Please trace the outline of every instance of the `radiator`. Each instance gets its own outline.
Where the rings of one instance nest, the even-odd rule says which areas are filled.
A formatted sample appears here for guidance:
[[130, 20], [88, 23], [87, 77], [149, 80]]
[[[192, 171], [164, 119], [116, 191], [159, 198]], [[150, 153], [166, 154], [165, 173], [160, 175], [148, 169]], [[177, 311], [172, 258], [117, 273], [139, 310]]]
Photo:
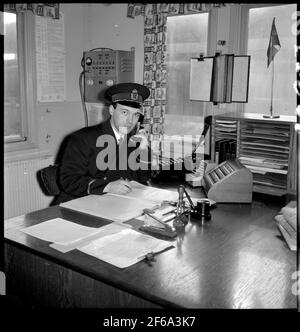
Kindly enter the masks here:
[[40, 209], [48, 207], [53, 198], [53, 197], [44, 195], [37, 180], [37, 171], [53, 163], [54, 159], [53, 156], [43, 158], [7, 163], [4, 166], [4, 218], [6, 219], [27, 213]]

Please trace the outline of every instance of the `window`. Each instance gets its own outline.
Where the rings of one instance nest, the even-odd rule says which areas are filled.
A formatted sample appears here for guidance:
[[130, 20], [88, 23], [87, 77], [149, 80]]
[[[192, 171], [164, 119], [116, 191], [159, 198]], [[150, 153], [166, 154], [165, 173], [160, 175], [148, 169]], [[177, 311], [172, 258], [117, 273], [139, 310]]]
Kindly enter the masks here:
[[167, 50], [168, 54], [167, 58], [168, 74], [168, 114], [176, 114], [195, 115], [199, 114], [199, 103], [196, 103], [189, 100], [189, 91], [190, 59], [193, 57], [199, 57], [200, 53], [206, 55], [207, 47], [208, 17], [208, 13], [201, 13], [192, 15], [176, 16], [167, 18]]
[[201, 134], [201, 129], [203, 125], [203, 117], [205, 109], [205, 103], [194, 101], [190, 101], [189, 94], [190, 86], [190, 59], [194, 57], [199, 57], [200, 53], [207, 55], [208, 23], [209, 13], [196, 14], [179, 16], [171, 16], [167, 18], [167, 64], [168, 78], [167, 101], [167, 109], [165, 117], [165, 133], [169, 135]]
[[245, 106], [245, 111], [255, 113], [270, 114], [272, 74], [272, 63], [267, 69], [267, 50], [269, 43], [272, 21], [275, 16], [275, 23], [281, 47], [274, 57], [273, 113], [275, 114], [284, 115], [295, 115], [296, 105], [296, 93], [293, 87], [296, 77], [296, 54], [295, 50], [296, 42], [296, 27], [293, 19], [293, 15], [296, 10], [296, 4], [273, 6], [253, 8], [249, 8], [248, 43], [248, 49], [247, 54], [251, 56], [249, 88], [249, 98], [248, 102]]
[[3, 16], [4, 26], [4, 140], [6, 151], [28, 148], [34, 146], [34, 133], [35, 129], [34, 120], [34, 113], [33, 76], [34, 50], [33, 17], [33, 13], [12, 13], [4, 12]]
[[5, 34], [4, 43], [4, 94], [5, 98], [4, 103], [4, 130], [5, 142], [17, 141], [24, 139], [22, 119], [20, 83], [19, 62], [20, 52], [18, 52], [17, 33], [17, 15], [13, 13], [8, 13], [4, 12], [4, 36]]

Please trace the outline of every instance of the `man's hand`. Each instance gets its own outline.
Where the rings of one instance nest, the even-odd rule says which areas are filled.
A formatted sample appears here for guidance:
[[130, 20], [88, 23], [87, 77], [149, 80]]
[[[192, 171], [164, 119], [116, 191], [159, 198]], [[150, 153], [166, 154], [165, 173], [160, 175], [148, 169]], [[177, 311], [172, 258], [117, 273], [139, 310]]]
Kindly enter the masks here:
[[136, 142], [140, 142], [140, 144], [139, 149], [140, 149], [144, 150], [148, 148], [149, 143], [144, 129], [140, 129], [142, 130], [139, 130], [138, 134], [133, 135], [130, 139], [131, 141]]
[[125, 195], [130, 192], [132, 191], [132, 187], [129, 181], [120, 179], [109, 183], [107, 185], [104, 189], [103, 192]]

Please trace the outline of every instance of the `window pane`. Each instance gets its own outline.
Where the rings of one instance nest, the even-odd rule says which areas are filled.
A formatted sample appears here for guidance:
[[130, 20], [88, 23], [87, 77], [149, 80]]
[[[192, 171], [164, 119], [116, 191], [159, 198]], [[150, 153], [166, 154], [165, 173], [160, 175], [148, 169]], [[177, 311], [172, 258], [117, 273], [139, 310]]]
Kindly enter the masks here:
[[276, 114], [295, 115], [296, 103], [296, 94], [293, 85], [296, 79], [296, 59], [295, 55], [296, 37], [296, 28], [295, 19], [292, 14], [296, 12], [296, 4], [290, 5], [258, 8], [250, 9], [249, 16], [249, 27], [248, 54], [251, 55], [249, 95], [249, 101], [246, 105], [246, 111], [251, 112], [265, 114], [270, 114], [272, 75], [272, 62], [267, 69], [267, 52], [273, 18], [275, 17], [275, 23], [281, 47], [274, 57], [273, 113]]
[[20, 80], [18, 60], [17, 35], [17, 18], [16, 14], [4, 12], [4, 18], [4, 102], [5, 100], [4, 109], [4, 132], [5, 140], [20, 139], [22, 131], [22, 126], [20, 94]]
[[176, 134], [173, 132], [176, 127], [177, 134], [199, 134], [203, 121], [204, 103], [195, 101], [190, 101], [189, 95], [190, 67], [190, 59], [193, 57], [199, 57], [200, 52], [206, 55], [207, 45], [208, 21], [208, 13], [169, 17], [167, 19], [167, 62], [168, 78], [167, 101], [167, 107], [165, 125], [165, 134]]

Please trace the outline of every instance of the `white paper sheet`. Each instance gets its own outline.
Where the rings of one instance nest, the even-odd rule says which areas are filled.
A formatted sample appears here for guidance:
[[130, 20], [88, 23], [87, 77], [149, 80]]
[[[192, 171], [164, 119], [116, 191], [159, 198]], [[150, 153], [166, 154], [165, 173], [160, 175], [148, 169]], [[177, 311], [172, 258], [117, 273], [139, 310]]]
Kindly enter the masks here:
[[97, 233], [99, 230], [99, 228], [89, 227], [80, 225], [66, 220], [61, 218], [55, 218], [50, 220], [22, 229], [23, 232], [27, 234], [45, 241], [54, 242], [62, 244], [69, 244], [84, 238], [90, 235]]
[[65, 101], [65, 55], [66, 53], [65, 48], [64, 17], [62, 13], [60, 13], [60, 19], [55, 19], [36, 16], [35, 19], [35, 32], [36, 54], [37, 87], [37, 98], [39, 102], [54, 102]]
[[134, 264], [144, 259], [144, 257], [147, 253], [152, 252], [157, 253], [169, 247], [174, 247], [171, 242], [158, 239], [138, 232], [131, 229], [127, 229], [115, 234], [106, 236], [94, 241], [87, 245], [78, 249], [81, 251], [120, 268], [125, 268]]
[[247, 102], [248, 96], [249, 71], [250, 61], [250, 56], [234, 56], [233, 78], [232, 87], [232, 102]]
[[198, 59], [191, 59], [190, 66], [190, 99], [193, 100], [206, 101], [210, 101], [211, 86], [213, 66], [213, 58], [204, 58], [203, 61], [198, 61]]
[[178, 192], [176, 191], [171, 191], [163, 189], [161, 189], [149, 186], [143, 185], [134, 181], [131, 181], [132, 187], [133, 185], [133, 190], [127, 194], [126, 193], [126, 197], [128, 197], [140, 199], [154, 202], [155, 203], [160, 204], [163, 200], [177, 201], [178, 197]]
[[84, 238], [74, 242], [65, 244], [59, 243], [53, 243], [49, 246], [63, 253], [64, 253], [68, 252], [77, 248], [79, 248], [88, 244], [94, 240], [95, 240], [108, 235], [115, 234], [127, 228], [131, 228], [131, 226], [130, 225], [122, 224], [115, 222], [111, 223], [103, 226], [98, 229], [97, 233], [88, 236]]
[[122, 195], [107, 194], [103, 195], [89, 195], [60, 204], [60, 206], [81, 212], [93, 215], [110, 220], [120, 222], [126, 221], [135, 217], [140, 216], [145, 208], [153, 208], [154, 204], [153, 201], [149, 201], [136, 198], [133, 198], [128, 195]]

